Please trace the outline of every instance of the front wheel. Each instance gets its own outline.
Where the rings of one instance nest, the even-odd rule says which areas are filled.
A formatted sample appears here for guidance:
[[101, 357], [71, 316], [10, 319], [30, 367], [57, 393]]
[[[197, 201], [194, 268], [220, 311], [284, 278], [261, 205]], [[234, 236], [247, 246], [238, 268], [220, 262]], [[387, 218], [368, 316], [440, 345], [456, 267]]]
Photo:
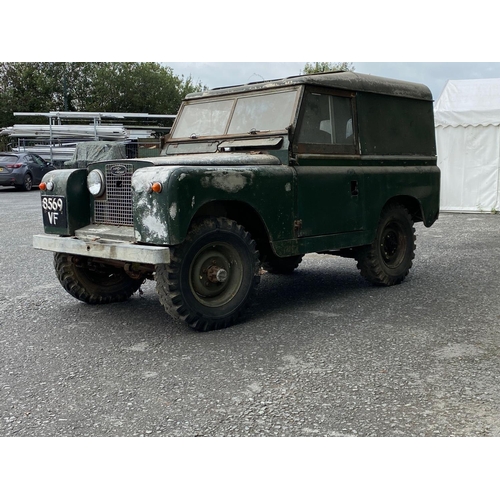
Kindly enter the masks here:
[[218, 218], [211, 217], [194, 224], [182, 245], [171, 248], [171, 260], [169, 264], [156, 266], [156, 286], [160, 301], [166, 310], [173, 318], [182, 320], [195, 330], [206, 331], [228, 327], [240, 318], [254, 293], [260, 280], [259, 270], [260, 266], [256, 244], [248, 232], [234, 221], [222, 217]]
[[90, 262], [88, 258], [61, 253], [54, 253], [54, 265], [57, 276], [62, 286], [70, 295], [83, 302], [94, 305], [125, 301], [140, 288], [144, 279], [132, 279], [123, 269], [114, 267], [101, 263]]
[[375, 238], [372, 244], [359, 249], [356, 256], [358, 269], [360, 269], [362, 276], [375, 285], [390, 286], [401, 283], [410, 271], [415, 254], [415, 232], [412, 218], [404, 206], [397, 204], [390, 204], [382, 212]]

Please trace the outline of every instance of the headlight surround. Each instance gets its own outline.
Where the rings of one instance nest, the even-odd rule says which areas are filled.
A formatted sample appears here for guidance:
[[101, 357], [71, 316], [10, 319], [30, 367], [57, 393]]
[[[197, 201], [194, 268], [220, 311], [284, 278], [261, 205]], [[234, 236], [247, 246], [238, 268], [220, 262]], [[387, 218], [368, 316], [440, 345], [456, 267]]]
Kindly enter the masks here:
[[87, 186], [90, 193], [95, 197], [100, 197], [104, 193], [105, 187], [105, 183], [104, 176], [100, 170], [94, 169], [88, 174], [87, 179]]

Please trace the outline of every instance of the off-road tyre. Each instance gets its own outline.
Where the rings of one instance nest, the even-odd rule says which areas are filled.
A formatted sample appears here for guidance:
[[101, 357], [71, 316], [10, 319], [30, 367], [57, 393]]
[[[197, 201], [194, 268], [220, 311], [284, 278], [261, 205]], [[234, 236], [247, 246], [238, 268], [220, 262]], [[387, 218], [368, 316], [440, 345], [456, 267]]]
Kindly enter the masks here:
[[54, 265], [57, 277], [65, 290], [75, 298], [88, 304], [95, 305], [125, 301], [139, 289], [144, 280], [132, 278], [122, 269], [104, 265], [97, 265], [92, 269], [88, 267], [88, 258], [61, 253], [54, 253]]
[[375, 238], [372, 244], [359, 249], [356, 254], [357, 266], [363, 277], [373, 284], [381, 286], [389, 286], [396, 285], [402, 282], [408, 274], [413, 262], [416, 247], [415, 243], [416, 237], [412, 219], [407, 209], [399, 204], [390, 204], [382, 210]]
[[223, 217], [208, 217], [194, 223], [183, 244], [171, 248], [170, 264], [156, 265], [156, 288], [161, 303], [170, 316], [185, 323], [195, 331], [208, 331], [227, 327], [240, 320], [251, 299], [254, 295], [260, 280], [260, 263], [255, 241], [245, 229], [234, 221]]
[[286, 257], [282, 258], [273, 256], [262, 263], [262, 266], [264, 270], [272, 274], [282, 274], [287, 275], [293, 273], [302, 261], [303, 255], [294, 256]]

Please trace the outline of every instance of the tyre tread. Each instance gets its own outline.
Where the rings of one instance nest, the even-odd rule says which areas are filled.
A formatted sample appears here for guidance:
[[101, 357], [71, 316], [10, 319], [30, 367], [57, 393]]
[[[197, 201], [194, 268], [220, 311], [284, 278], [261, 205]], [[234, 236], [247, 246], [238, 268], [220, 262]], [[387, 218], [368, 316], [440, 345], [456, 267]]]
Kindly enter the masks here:
[[102, 290], [99, 291], [99, 287], [95, 286], [95, 290], [90, 291], [80, 279], [75, 270], [75, 266], [72, 261], [72, 256], [67, 254], [59, 253], [54, 253], [54, 266], [56, 274], [61, 284], [66, 291], [75, 298], [90, 305], [99, 305], [108, 304], [114, 302], [121, 302], [126, 300], [141, 287], [142, 280], [124, 279], [124, 285], [122, 289], [110, 291]]
[[[193, 224], [185, 240], [181, 245], [171, 248], [171, 256], [170, 263], [157, 266], [155, 275], [156, 287], [160, 302], [168, 314], [174, 319], [185, 323], [194, 330], [204, 332], [228, 327], [241, 319], [255, 293], [260, 280], [259, 270], [260, 266], [259, 255], [255, 242], [251, 236], [243, 227], [232, 220], [221, 217], [209, 217]], [[234, 233], [242, 239], [250, 250], [254, 261], [254, 274], [248, 296], [242, 307], [230, 316], [222, 319], [210, 319], [203, 317], [201, 313], [191, 310], [182, 295], [180, 281], [181, 266], [185, 255], [192, 244], [200, 237], [217, 229]]]
[[377, 236], [371, 244], [361, 248], [356, 254], [357, 267], [364, 278], [375, 285], [384, 286], [391, 286], [399, 284], [403, 281], [408, 274], [413, 262], [415, 256], [416, 242], [415, 230], [411, 216], [406, 208], [400, 204], [393, 203], [387, 206], [382, 212], [379, 225], [393, 213], [398, 213], [404, 218], [411, 229], [412, 241], [412, 246], [408, 264], [404, 272], [397, 276], [388, 275], [383, 268], [379, 257], [378, 240], [378, 233], [380, 226], [377, 230]]

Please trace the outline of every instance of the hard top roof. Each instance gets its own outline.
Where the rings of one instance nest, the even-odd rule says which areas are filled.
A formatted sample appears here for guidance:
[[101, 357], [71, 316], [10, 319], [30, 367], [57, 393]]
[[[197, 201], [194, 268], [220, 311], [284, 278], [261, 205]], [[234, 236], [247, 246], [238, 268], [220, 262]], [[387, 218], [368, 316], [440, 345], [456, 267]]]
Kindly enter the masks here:
[[428, 87], [421, 84], [352, 72], [337, 71], [332, 72], [293, 76], [285, 78], [258, 82], [254, 82], [242, 85], [216, 88], [187, 95], [185, 99], [194, 99], [202, 97], [215, 97], [221, 95], [233, 94], [258, 90], [270, 89], [305, 84], [333, 88], [374, 93], [422, 100], [433, 101], [432, 94]]

